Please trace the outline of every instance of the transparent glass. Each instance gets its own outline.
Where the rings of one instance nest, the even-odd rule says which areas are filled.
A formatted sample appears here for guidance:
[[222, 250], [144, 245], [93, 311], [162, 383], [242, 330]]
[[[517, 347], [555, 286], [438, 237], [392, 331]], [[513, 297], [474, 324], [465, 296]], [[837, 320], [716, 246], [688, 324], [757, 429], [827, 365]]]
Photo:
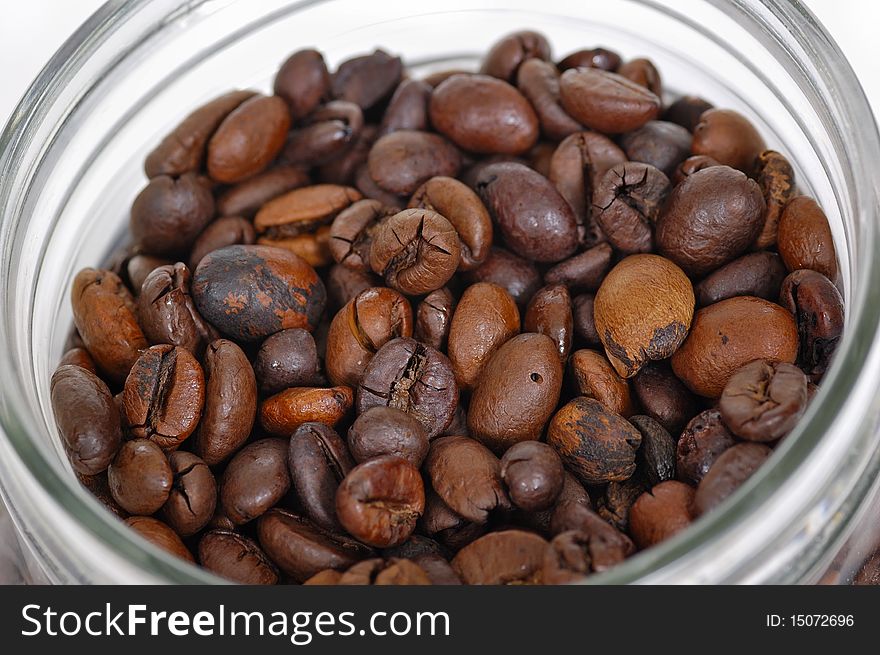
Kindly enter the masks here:
[[289, 52], [310, 45], [323, 50], [330, 65], [379, 45], [400, 54], [418, 74], [455, 66], [475, 66], [477, 54], [504, 33], [526, 27], [547, 33], [557, 54], [600, 43], [629, 56], [648, 56], [656, 62], [669, 89], [698, 93], [717, 105], [737, 109], [755, 121], [769, 143], [795, 161], [800, 186], [827, 209], [837, 244], [848, 311], [846, 332], [821, 391], [800, 426], [732, 499], [681, 535], [593, 579], [597, 582], [815, 582], [847, 543], [847, 558], [837, 557], [836, 568], [851, 566], [875, 544], [864, 517], [877, 510], [880, 458], [880, 344], [878, 340], [878, 193], [875, 169], [880, 158], [877, 128], [859, 84], [835, 44], [802, 5], [786, 0], [605, 0], [598, 2], [547, 0], [401, 2], [246, 0], [120, 0], [106, 4], [61, 49], [30, 88], [0, 138], [0, 303], [0, 391], [0, 486], [28, 560], [30, 579], [52, 582], [220, 582], [217, 578], [162, 553], [125, 528], [75, 482], [56, 435], [48, 394], [49, 380], [72, 321], [67, 292], [77, 269], [100, 263], [124, 235], [130, 203], [144, 182], [141, 165], [146, 152], [188, 110], [232, 86], [269, 90], [273, 73]]

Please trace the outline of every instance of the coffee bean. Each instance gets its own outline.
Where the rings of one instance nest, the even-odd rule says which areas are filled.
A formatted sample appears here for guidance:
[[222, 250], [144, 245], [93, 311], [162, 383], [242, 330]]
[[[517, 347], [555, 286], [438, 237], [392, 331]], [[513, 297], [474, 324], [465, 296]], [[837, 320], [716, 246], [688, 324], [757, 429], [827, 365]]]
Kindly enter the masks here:
[[709, 275], [694, 287], [698, 307], [706, 306], [736, 296], [753, 296], [773, 301], [778, 298], [782, 282], [787, 273], [784, 263], [777, 253], [763, 251], [744, 255], [721, 267]]
[[307, 186], [310, 182], [308, 172], [299, 167], [286, 165], [277, 165], [227, 189], [218, 195], [216, 202], [217, 212], [222, 216], [241, 216], [249, 218], [254, 216], [263, 205], [272, 200], [295, 189]]
[[332, 427], [336, 426], [347, 414], [353, 403], [353, 389], [343, 385], [329, 388], [307, 387], [289, 388], [263, 401], [259, 411], [260, 424], [269, 434], [280, 437], [286, 437], [304, 423], [319, 422]]
[[362, 169], [366, 172], [366, 163], [369, 151], [377, 137], [378, 129], [375, 125], [365, 124], [361, 130], [360, 134], [350, 146], [342, 154], [319, 167], [315, 170], [316, 182], [358, 186], [356, 182], [357, 173]]
[[214, 514], [217, 502], [217, 486], [214, 476], [204, 461], [195, 455], [181, 450], [169, 454], [168, 459], [173, 477], [169, 496], [162, 509], [162, 518], [180, 535], [185, 537], [195, 535], [206, 526]]
[[544, 584], [566, 584], [579, 582], [592, 571], [592, 559], [590, 553], [591, 540], [589, 535], [576, 531], [568, 531], [555, 536], [545, 551], [541, 577]]
[[608, 134], [628, 132], [636, 129], [657, 117], [661, 104], [660, 99], [648, 89], [617, 74], [595, 68], [578, 68], [566, 70], [560, 77], [560, 88], [562, 105], [568, 114], [581, 123], [595, 130]]
[[213, 221], [202, 231], [193, 244], [189, 259], [189, 270], [194, 270], [205, 256], [211, 252], [230, 245], [252, 245], [256, 239], [256, 234], [251, 222], [236, 216], [227, 216]]
[[762, 190], [767, 208], [764, 225], [755, 243], [757, 248], [768, 248], [776, 244], [779, 223], [783, 209], [796, 192], [795, 175], [793, 168], [785, 156], [772, 150], [764, 150], [758, 157], [755, 165], [756, 179]]
[[125, 525], [135, 531], [142, 537], [155, 546], [190, 563], [196, 563], [191, 553], [174, 530], [164, 523], [154, 518], [146, 516], [132, 516], [125, 520]]
[[[433, 490], [427, 489], [425, 510], [419, 523], [419, 529], [437, 539], [448, 550], [457, 551], [489, 531], [485, 522], [471, 522], [456, 513]], [[502, 510], [509, 509], [509, 501], [507, 501]]]
[[471, 284], [479, 282], [488, 282], [493, 283], [507, 290], [520, 308], [525, 308], [528, 301], [541, 285], [541, 276], [534, 264], [527, 260], [493, 245], [486, 260], [476, 269], [466, 274], [465, 281]]
[[138, 295], [143, 284], [150, 273], [157, 268], [167, 265], [171, 265], [175, 263], [167, 259], [150, 255], [137, 254], [131, 257], [125, 265], [124, 270], [117, 274], [120, 276], [127, 285], [132, 294]]
[[571, 68], [589, 67], [614, 72], [618, 69], [622, 61], [620, 55], [613, 51], [600, 47], [590, 49], [585, 49], [576, 51], [570, 54], [558, 62], [558, 67], [562, 72]]
[[431, 582], [426, 573], [420, 566], [413, 562], [405, 559], [393, 558], [386, 560], [376, 558], [359, 562], [351, 567], [340, 576], [336, 584], [346, 586], [352, 585], [389, 586], [430, 585]]
[[266, 339], [261, 345], [254, 360], [253, 369], [261, 391], [265, 394], [271, 395], [291, 387], [300, 387], [316, 385], [320, 382], [320, 364], [314, 337], [308, 331], [298, 328], [293, 328], [275, 333]]
[[701, 115], [706, 111], [713, 108], [712, 104], [702, 98], [692, 95], [684, 95], [676, 100], [667, 107], [663, 113], [662, 119], [682, 126], [689, 131], [693, 132], [700, 120]]
[[514, 505], [526, 511], [538, 511], [547, 509], [554, 504], [562, 490], [564, 478], [564, 470], [561, 459], [552, 448], [546, 444], [536, 441], [525, 441], [515, 444], [507, 450], [501, 460], [500, 474], [507, 487], [509, 496]]
[[97, 374], [96, 365], [86, 349], [80, 347], [76, 347], [66, 351], [59, 361], [58, 367], [66, 365], [74, 365], [85, 369], [93, 374]]
[[543, 535], [552, 535], [550, 527], [553, 515], [557, 507], [568, 502], [574, 502], [588, 508], [592, 507], [589, 495], [582, 484], [568, 471], [563, 469], [563, 477], [562, 488], [553, 505], [544, 510], [527, 512], [520, 512], [518, 518], [522, 525]]
[[662, 98], [663, 92], [660, 75], [653, 63], [649, 59], [643, 58], [638, 58], [622, 63], [617, 70], [617, 74], [630, 80], [654, 93], [658, 98]]
[[573, 337], [573, 325], [571, 297], [566, 286], [558, 284], [545, 287], [537, 292], [532, 298], [527, 308], [524, 321], [524, 329], [528, 332], [543, 334], [551, 338], [555, 343], [562, 362], [566, 361], [571, 350]]
[[723, 165], [738, 169], [748, 174], [753, 171], [758, 155], [766, 149], [764, 140], [751, 122], [742, 115], [733, 110], [712, 108], [702, 114], [699, 122], [693, 130], [692, 152], [696, 155], [706, 155], [712, 157]]
[[360, 194], [355, 188], [328, 184], [319, 184], [299, 188], [277, 197], [263, 205], [256, 215], [254, 221], [255, 229], [261, 236], [261, 241], [270, 245], [274, 242], [282, 243], [288, 239], [314, 232], [322, 226], [330, 224], [336, 215], [362, 198]]
[[569, 368], [573, 384], [578, 394], [598, 401], [611, 411], [622, 416], [627, 417], [634, 413], [634, 409], [628, 381], [620, 376], [614, 369], [604, 355], [594, 350], [583, 349], [573, 352], [569, 364]]
[[291, 121], [297, 121], [313, 111], [327, 94], [330, 86], [330, 77], [322, 55], [314, 49], [303, 49], [292, 54], [280, 67], [274, 79], [273, 88], [275, 95], [284, 99], [290, 108]]
[[658, 422], [673, 435], [677, 435], [689, 420], [699, 412], [699, 405], [696, 398], [675, 375], [667, 362], [651, 362], [642, 368], [636, 376], [631, 379], [631, 387], [643, 412]]
[[328, 163], [347, 151], [350, 146], [357, 140], [364, 125], [363, 113], [360, 107], [354, 103], [336, 100], [320, 106], [302, 120], [297, 127], [288, 133], [285, 145], [279, 159], [285, 164], [306, 167], [313, 167]]
[[238, 452], [230, 461], [223, 474], [220, 484], [220, 506], [224, 514], [236, 524], [244, 524], [260, 516], [280, 501], [289, 490], [291, 482], [288, 470], [288, 443], [281, 439], [263, 439], [251, 443]]
[[432, 87], [424, 81], [409, 79], [404, 79], [397, 87], [383, 115], [379, 130], [379, 137], [400, 130], [425, 130], [429, 129], [428, 114], [428, 108]]
[[456, 176], [461, 165], [461, 157], [455, 146], [441, 136], [429, 132], [409, 130], [399, 130], [381, 137], [375, 143], [371, 149], [368, 158], [369, 175], [381, 188], [398, 195], [410, 195], [424, 183], [435, 176]]
[[224, 578], [241, 584], [262, 585], [273, 585], [279, 582], [278, 570], [254, 541], [243, 535], [223, 530], [213, 530], [204, 534], [199, 542], [198, 548], [199, 562], [206, 569]]
[[461, 585], [462, 583], [460, 579], [450, 564], [444, 557], [434, 554], [423, 554], [414, 558], [413, 562], [419, 566], [424, 572], [432, 585]]
[[541, 574], [544, 552], [549, 542], [535, 534], [519, 530], [505, 530], [485, 535], [463, 548], [451, 562], [453, 568], [465, 584], [542, 584]]
[[689, 526], [692, 520], [691, 505], [695, 497], [693, 488], [681, 482], [670, 480], [659, 484], [643, 494], [633, 505], [629, 513], [629, 530], [635, 543], [641, 548], [647, 548], [670, 538]]
[[761, 443], [741, 443], [733, 446], [720, 455], [700, 482], [692, 503], [694, 516], [701, 516], [719, 505], [736, 491], [764, 462], [772, 453], [771, 449]]
[[325, 281], [328, 300], [328, 309], [335, 312], [362, 291], [370, 287], [381, 286], [382, 280], [370, 272], [358, 271], [337, 264], [330, 267], [326, 274]]
[[648, 490], [649, 486], [644, 478], [638, 471], [627, 480], [619, 482], [615, 481], [610, 482], [606, 485], [602, 494], [596, 499], [596, 511], [600, 517], [617, 529], [623, 531], [627, 530], [629, 525], [629, 513], [632, 506], [644, 492]]
[[333, 586], [338, 585], [342, 575], [340, 572], [332, 569], [325, 569], [308, 578], [308, 579], [302, 582], [302, 586]]
[[360, 463], [379, 457], [391, 455], [407, 460], [415, 467], [420, 467], [428, 452], [429, 442], [423, 425], [413, 416], [393, 407], [375, 406], [362, 413], [354, 422], [348, 432], [348, 445], [355, 460]]
[[415, 560], [419, 557], [426, 555], [437, 555], [445, 558], [448, 551], [438, 542], [431, 538], [418, 534], [414, 534], [400, 545], [381, 550], [381, 555], [386, 558], [399, 558]]
[[567, 114], [560, 104], [559, 72], [554, 63], [540, 59], [532, 58], [524, 61], [518, 68], [516, 83], [518, 89], [531, 103], [538, 117], [542, 132], [549, 140], [558, 141], [572, 134], [583, 130], [583, 126]]
[[572, 303], [573, 326], [575, 337], [575, 344], [591, 347], [601, 347], [601, 342], [598, 333], [595, 327], [594, 316], [594, 294], [581, 294], [573, 298]]
[[416, 340], [438, 350], [446, 350], [456, 303], [451, 291], [445, 286], [424, 297], [417, 307], [413, 335]]
[[173, 481], [173, 472], [165, 455], [155, 443], [145, 439], [134, 439], [123, 444], [108, 469], [108, 480], [113, 499], [130, 514], [141, 515], [151, 515], [158, 511], [169, 498]]
[[338, 214], [331, 225], [329, 247], [334, 260], [348, 268], [360, 271], [369, 271], [369, 261], [374, 233], [383, 219], [396, 213], [396, 208], [388, 207], [376, 200], [366, 199], [356, 202]]
[[670, 179], [677, 168], [690, 154], [692, 136], [688, 130], [672, 122], [660, 121], [650, 121], [640, 128], [621, 137], [621, 145], [625, 152], [628, 159], [635, 162], [642, 162], [657, 168]]
[[710, 157], [703, 155], [696, 155], [687, 158], [677, 166], [672, 179], [673, 186], [679, 185], [689, 176], [703, 169], [721, 165], [718, 161]]
[[566, 502], [558, 505], [552, 519], [551, 530], [554, 535], [559, 535], [574, 531], [578, 533], [580, 543], [589, 551], [591, 571], [602, 572], [623, 561], [635, 550], [632, 541], [624, 534], [607, 523], [587, 507], [574, 502]]
[[810, 269], [819, 272], [833, 282], [837, 280], [838, 269], [833, 239], [828, 221], [823, 211], [813, 199], [803, 196], [789, 200], [782, 211], [778, 228], [778, 246], [779, 252], [789, 272], [801, 269]]
[[507, 35], [494, 43], [484, 58], [481, 66], [480, 73], [501, 79], [510, 82], [516, 78], [518, 70], [523, 63], [532, 58], [547, 61], [551, 59], [551, 52], [550, 45], [545, 36], [537, 32], [529, 30], [522, 30]]
[[630, 421], [642, 435], [642, 440], [636, 458], [638, 471], [648, 486], [652, 487], [675, 477], [676, 449], [676, 442], [665, 428], [649, 416], [640, 415], [631, 417]]
[[720, 455], [737, 442], [721, 419], [721, 413], [716, 409], [708, 409], [695, 416], [686, 426], [678, 441], [676, 451], [676, 472], [679, 480], [696, 485], [700, 482]]
[[365, 110], [369, 110], [390, 96], [400, 81], [402, 72], [402, 64], [399, 57], [393, 57], [384, 51], [376, 49], [372, 54], [352, 58], [341, 63], [332, 77], [330, 93], [336, 99], [353, 102]]
[[406, 201], [405, 197], [394, 194], [383, 189], [374, 181], [370, 175], [367, 163], [367, 157], [365, 157], [363, 162], [357, 168], [354, 175], [354, 184], [364, 197], [380, 201], [383, 205], [401, 210], [405, 207]]
[[355, 465], [345, 443], [333, 429], [323, 424], [311, 422], [299, 426], [290, 438], [288, 453], [288, 463], [291, 482], [308, 518], [321, 528], [333, 532], [339, 532], [343, 529], [336, 516], [335, 501], [338, 486]]

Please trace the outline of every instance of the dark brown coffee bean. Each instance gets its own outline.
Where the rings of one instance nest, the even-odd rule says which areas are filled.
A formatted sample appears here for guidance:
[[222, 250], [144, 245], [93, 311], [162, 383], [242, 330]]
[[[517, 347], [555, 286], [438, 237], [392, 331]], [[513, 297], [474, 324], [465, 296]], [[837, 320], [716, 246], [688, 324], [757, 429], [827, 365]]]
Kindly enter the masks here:
[[192, 294], [200, 314], [219, 330], [237, 340], [252, 341], [261, 339], [283, 329], [294, 328], [315, 329], [323, 310], [326, 300], [326, 292], [323, 284], [312, 267], [299, 257], [281, 249], [257, 245], [237, 245], [223, 248], [208, 254], [199, 265], [193, 276]]
[[829, 279], [816, 271], [800, 270], [792, 273], [784, 280], [780, 294], [780, 303], [794, 316], [798, 335], [798, 349], [797, 362], [814, 383], [820, 381], [831, 361], [844, 327], [844, 303], [839, 291]]
[[126, 264], [124, 274], [120, 273], [121, 278], [127, 277], [128, 287], [135, 296], [140, 293], [141, 286], [151, 272], [160, 266], [169, 265], [175, 263], [165, 258], [156, 257], [149, 255], [138, 254], [131, 257]]
[[[435, 129], [464, 150], [484, 154], [520, 154], [530, 149], [537, 140], [539, 132], [538, 118], [527, 99], [511, 85], [499, 79], [484, 75], [453, 75], [433, 89], [429, 105], [430, 120]], [[505, 125], [503, 132], [497, 129], [497, 125]]]
[[229, 114], [243, 102], [256, 94], [252, 91], [232, 91], [216, 98], [193, 111], [167, 135], [163, 139], [145, 158], [144, 168], [149, 179], [163, 175], [178, 176], [191, 172], [197, 172], [202, 168], [206, 152], [206, 144], [217, 128]]
[[330, 388], [308, 387], [289, 388], [264, 400], [260, 407], [259, 421], [265, 431], [275, 436], [286, 438], [305, 422], [320, 422], [333, 428], [347, 415], [353, 403], [353, 389], [346, 386], [339, 386]]
[[696, 155], [706, 155], [712, 157], [723, 165], [738, 169], [748, 174], [753, 171], [758, 155], [766, 149], [765, 142], [752, 123], [742, 115], [733, 110], [712, 108], [702, 114], [699, 122], [693, 130], [692, 152]]
[[66, 365], [74, 365], [85, 369], [94, 374], [97, 374], [96, 365], [86, 349], [80, 347], [76, 347], [66, 351], [59, 361], [58, 367]]
[[372, 178], [369, 173], [369, 169], [366, 160], [358, 166], [354, 176], [354, 183], [358, 190], [367, 198], [379, 201], [382, 205], [395, 208], [399, 210], [404, 208], [406, 203], [406, 198], [387, 191], [381, 188]]
[[614, 369], [604, 355], [598, 351], [584, 349], [573, 352], [569, 364], [572, 381], [578, 394], [597, 400], [611, 411], [622, 416], [627, 417], [633, 414], [634, 410], [628, 381], [620, 376]]
[[498, 247], [492, 247], [486, 260], [476, 269], [467, 273], [465, 281], [471, 284], [482, 282], [488, 282], [493, 283], [507, 290], [514, 299], [518, 306], [524, 309], [528, 301], [541, 285], [541, 276], [537, 268], [527, 260]]
[[311, 334], [299, 327], [279, 332], [269, 337], [262, 343], [254, 361], [253, 369], [263, 393], [270, 395], [291, 387], [311, 386], [320, 383], [320, 365], [315, 341]]
[[316, 180], [323, 183], [357, 186], [356, 181], [356, 175], [360, 169], [366, 170], [366, 163], [369, 151], [377, 136], [378, 128], [371, 124], [365, 124], [358, 137], [349, 147], [346, 151], [334, 159], [319, 167], [315, 172]]
[[291, 483], [288, 467], [288, 443], [282, 439], [263, 439], [251, 443], [238, 452], [230, 461], [221, 478], [219, 499], [222, 512], [237, 525], [244, 524], [260, 516], [279, 502], [289, 490]]
[[505, 530], [485, 535], [463, 548], [451, 562], [453, 568], [465, 584], [541, 584], [544, 552], [548, 545], [547, 541], [535, 534], [519, 530]]
[[158, 511], [168, 499], [172, 488], [173, 472], [165, 455], [155, 443], [145, 439], [134, 439], [123, 444], [108, 469], [108, 480], [111, 493], [115, 501], [128, 512], [135, 515], [151, 515]]
[[782, 282], [787, 274], [786, 268], [780, 256], [775, 253], [763, 251], [744, 255], [716, 270], [695, 286], [694, 290], [698, 306], [706, 306], [734, 296], [753, 296], [773, 301], [778, 298]]
[[456, 304], [455, 299], [450, 290], [445, 286], [426, 295], [419, 304], [416, 310], [415, 325], [413, 335], [416, 340], [438, 350], [444, 351], [447, 347], [448, 339]]
[[650, 252], [654, 249], [653, 229], [671, 188], [668, 178], [658, 169], [648, 164], [630, 163], [616, 165], [605, 173], [593, 192], [593, 214], [608, 242], [623, 254]]
[[340, 576], [336, 584], [346, 586], [357, 585], [386, 586], [430, 585], [431, 582], [426, 573], [420, 566], [406, 559], [392, 558], [386, 560], [376, 558], [357, 563], [351, 567]]
[[186, 537], [197, 533], [208, 524], [214, 514], [217, 502], [217, 486], [214, 476], [204, 461], [195, 455], [182, 451], [177, 451], [170, 454], [168, 458], [173, 477], [170, 493], [162, 509], [162, 518], [180, 535]]
[[665, 207], [657, 220], [655, 237], [659, 252], [676, 263], [690, 275], [699, 278], [736, 258], [748, 248], [760, 232], [766, 207], [760, 187], [742, 173], [726, 166], [714, 166], [692, 174], [673, 190]]
[[190, 563], [195, 563], [195, 559], [174, 530], [164, 523], [154, 518], [146, 516], [132, 516], [125, 520], [125, 525], [135, 531], [143, 538], [155, 546]]
[[260, 585], [273, 585], [279, 582], [278, 570], [254, 541], [247, 537], [230, 531], [220, 530], [213, 530], [203, 535], [198, 546], [199, 563], [206, 569], [224, 578], [241, 584]]
[[542, 580], [544, 584], [567, 584], [582, 581], [585, 576], [592, 572], [592, 558], [590, 554], [590, 538], [587, 534], [575, 531], [568, 531], [555, 536], [545, 551], [542, 573]]
[[643, 412], [658, 422], [673, 435], [678, 435], [687, 422], [699, 412], [699, 404], [696, 398], [675, 375], [667, 362], [651, 362], [642, 368], [636, 376], [631, 379], [631, 387]]
[[688, 527], [692, 521], [691, 506], [695, 496], [693, 488], [681, 482], [670, 480], [657, 485], [643, 494], [633, 505], [629, 513], [629, 531], [636, 545], [642, 548], [648, 548], [668, 539]]
[[468, 413], [468, 427], [473, 436], [496, 452], [502, 452], [515, 443], [521, 441], [538, 439], [559, 401], [562, 382], [562, 367], [556, 346], [548, 336], [537, 334], [522, 334], [512, 338], [496, 350], [477, 381]]
[[274, 94], [284, 99], [289, 106], [291, 120], [296, 121], [310, 114], [328, 93], [330, 86], [330, 76], [321, 53], [312, 49], [303, 49], [292, 54], [280, 67], [273, 82]]
[[530, 301], [525, 314], [524, 325], [525, 331], [543, 334], [551, 338], [555, 343], [562, 362], [566, 361], [571, 351], [573, 336], [573, 325], [571, 297], [566, 286], [559, 284], [546, 286], [537, 292]]
[[445, 355], [410, 338], [396, 338], [384, 345], [371, 360], [364, 373], [357, 394], [357, 410], [360, 415], [372, 406], [389, 406], [406, 412], [416, 418], [424, 426], [429, 438], [433, 439], [451, 423], [458, 400], [458, 390], [450, 362]]
[[617, 564], [633, 553], [635, 549], [631, 540], [624, 534], [607, 523], [588, 507], [575, 502], [565, 502], [559, 504], [554, 512], [551, 524], [551, 533], [557, 535], [574, 530], [588, 537], [593, 572], [601, 572]]
[[621, 482], [612, 481], [606, 485], [602, 494], [596, 499], [596, 512], [606, 521], [619, 530], [626, 531], [629, 525], [629, 513], [632, 506], [644, 492], [650, 487], [638, 471], [630, 478]]
[[641, 434], [627, 421], [592, 398], [580, 397], [569, 402], [555, 414], [548, 427], [547, 442], [556, 449], [566, 466], [585, 484], [597, 484], [628, 479], [635, 471], [635, 462], [636, 452], [641, 442]]
[[586, 67], [597, 68], [611, 72], [615, 72], [619, 67], [622, 61], [620, 55], [613, 51], [602, 47], [575, 51], [558, 62], [558, 67], [561, 72], [572, 68]]
[[640, 415], [631, 417], [630, 421], [642, 435], [642, 441], [636, 456], [638, 472], [650, 488], [675, 476], [676, 452], [676, 442], [665, 428], [649, 416]]
[[763, 444], [753, 443], [741, 443], [733, 446], [720, 455], [700, 482], [693, 500], [692, 509], [695, 516], [701, 516], [719, 505], [736, 491], [764, 462], [772, 454], [772, 450]]
[[572, 209], [546, 178], [525, 166], [513, 163], [500, 163], [483, 168], [477, 180], [477, 191], [492, 216], [508, 246], [518, 255], [540, 262], [556, 262], [566, 258], [576, 250], [578, 241], [577, 224]]
[[545, 61], [550, 60], [551, 54], [550, 45], [545, 36], [537, 32], [529, 30], [523, 30], [506, 35], [492, 45], [482, 62], [480, 73], [511, 82], [516, 78], [518, 70], [522, 63], [532, 58]]
[[500, 474], [507, 487], [509, 497], [515, 506], [527, 511], [541, 511], [553, 506], [562, 491], [564, 479], [564, 469], [561, 460], [555, 451], [547, 444], [536, 441], [524, 441], [513, 445], [504, 454], [501, 460]]
[[432, 89], [430, 85], [422, 81], [409, 79], [405, 79], [397, 87], [383, 115], [379, 130], [379, 137], [400, 130], [419, 130], [423, 131], [429, 129], [428, 114], [428, 105]]
[[154, 346], [146, 350], [135, 363], [125, 383], [122, 400], [125, 413], [132, 436], [149, 439], [164, 450], [173, 450], [189, 437], [196, 428], [202, 415], [205, 398], [205, 383], [203, 371], [195, 357], [186, 349], [165, 344]]
[[394, 57], [381, 50], [376, 50], [371, 54], [352, 58], [341, 63], [332, 77], [331, 86], [331, 94], [334, 98], [355, 103], [364, 110], [368, 110], [390, 96], [400, 81], [402, 73], [402, 63], [399, 57]]
[[660, 99], [648, 89], [620, 75], [595, 68], [578, 68], [565, 71], [560, 78], [560, 86], [562, 105], [568, 114], [584, 125], [607, 134], [629, 132], [638, 128], [657, 117], [661, 104]]
[[559, 141], [573, 133], [583, 130], [583, 126], [567, 114], [560, 104], [559, 72], [556, 66], [551, 62], [535, 58], [524, 61], [519, 67], [516, 82], [517, 88], [531, 103], [537, 113], [542, 132], [550, 140]]
[[333, 532], [342, 532], [342, 527], [336, 515], [335, 500], [338, 486], [355, 465], [345, 443], [334, 430], [320, 423], [305, 423], [296, 429], [290, 439], [288, 453], [288, 465], [292, 485], [309, 519], [323, 529]]
[[703, 169], [721, 165], [718, 161], [710, 157], [703, 155], [696, 155], [687, 158], [677, 167], [672, 178], [673, 187], [679, 185], [689, 176]]
[[456, 176], [461, 165], [461, 157], [455, 146], [441, 136], [427, 132], [410, 130], [399, 130], [381, 137], [374, 144], [368, 157], [368, 165], [370, 176], [381, 188], [398, 195], [410, 195], [425, 182], [435, 176]]
[[443, 556], [436, 554], [423, 554], [413, 558], [413, 562], [419, 566], [427, 576], [431, 584], [436, 585], [461, 585], [462, 583], [460, 579], [450, 564]]
[[317, 108], [300, 122], [297, 128], [288, 133], [286, 142], [279, 159], [284, 163], [295, 166], [312, 167], [327, 163], [343, 154], [359, 137], [364, 124], [363, 112], [359, 106], [353, 103], [338, 100], [329, 102]]
[[637, 58], [622, 63], [617, 70], [617, 74], [630, 80], [654, 93], [658, 98], [662, 98], [663, 92], [660, 75], [653, 63], [649, 59], [643, 58]]
[[180, 256], [188, 251], [198, 236], [214, 216], [214, 201], [206, 181], [192, 172], [175, 179], [165, 175], [154, 177], [137, 196], [132, 206], [130, 217], [130, 228], [135, 244], [147, 253], [164, 256]]
[[380, 222], [385, 218], [398, 212], [396, 208], [388, 207], [376, 200], [364, 199], [356, 202], [338, 214], [331, 225], [329, 248], [334, 260], [345, 267], [360, 271], [370, 271], [369, 259], [373, 236]]
[[792, 199], [786, 204], [779, 219], [778, 234], [778, 250], [789, 272], [801, 269], [809, 269], [817, 271], [833, 282], [837, 280], [838, 269], [833, 237], [826, 216], [814, 199], [804, 196]]
[[414, 534], [400, 545], [381, 550], [381, 555], [386, 558], [398, 558], [415, 560], [418, 557], [426, 555], [437, 555], [444, 558], [448, 551], [437, 541], [428, 537], [418, 534]]
[[767, 209], [764, 225], [755, 243], [756, 248], [767, 248], [776, 245], [779, 222], [784, 208], [796, 192], [795, 175], [793, 168], [785, 156], [772, 150], [765, 150], [758, 156], [755, 166], [756, 179], [763, 192]]
[[663, 113], [662, 119], [682, 126], [689, 131], [693, 132], [700, 120], [701, 115], [706, 111], [713, 108], [713, 105], [707, 101], [697, 96], [691, 95], [684, 95], [668, 106]]
[[82, 367], [68, 364], [59, 366], [51, 379], [51, 401], [56, 424], [69, 459], [76, 472], [86, 475], [95, 475], [105, 470], [112, 460], [120, 446], [122, 435], [122, 430], [117, 406], [106, 384], [94, 373]]
[[228, 216], [216, 220], [209, 224], [196, 239], [193, 244], [189, 259], [190, 270], [194, 270], [207, 254], [221, 248], [232, 245], [249, 245], [255, 243], [256, 235], [252, 223], [243, 218], [232, 216]]
[[677, 167], [690, 155], [691, 135], [688, 130], [674, 123], [663, 121], [650, 121], [640, 128], [621, 137], [621, 144], [629, 160], [648, 164], [660, 170], [669, 178], [673, 176]]
[[720, 455], [737, 442], [724, 424], [718, 409], [708, 409], [695, 416], [686, 426], [677, 443], [676, 465], [677, 479], [695, 485], [700, 482]]
[[[488, 529], [485, 519], [480, 522], [473, 522], [469, 521], [455, 512], [433, 490], [428, 489], [426, 493], [426, 501], [425, 510], [419, 523], [419, 529], [435, 538], [448, 550], [457, 551], [486, 533]], [[505, 496], [505, 504], [501, 511], [509, 509], [510, 505]]]
[[360, 463], [382, 456], [391, 455], [407, 460], [416, 467], [420, 467], [428, 452], [429, 443], [427, 435], [422, 424], [414, 417], [393, 407], [375, 406], [362, 413], [354, 422], [348, 432], [348, 445], [355, 460]]
[[218, 195], [216, 203], [217, 212], [222, 216], [232, 216], [253, 217], [264, 204], [273, 199], [297, 188], [306, 186], [311, 182], [307, 171], [299, 167], [283, 165], [278, 165], [233, 186], [225, 190]]
[[601, 347], [601, 342], [598, 333], [595, 327], [594, 316], [594, 294], [581, 294], [572, 299], [573, 327], [576, 341], [574, 343], [590, 347]]
[[330, 267], [326, 274], [325, 280], [328, 299], [328, 310], [335, 312], [362, 291], [368, 288], [382, 285], [382, 280], [377, 276], [369, 272], [354, 270], [337, 264]]

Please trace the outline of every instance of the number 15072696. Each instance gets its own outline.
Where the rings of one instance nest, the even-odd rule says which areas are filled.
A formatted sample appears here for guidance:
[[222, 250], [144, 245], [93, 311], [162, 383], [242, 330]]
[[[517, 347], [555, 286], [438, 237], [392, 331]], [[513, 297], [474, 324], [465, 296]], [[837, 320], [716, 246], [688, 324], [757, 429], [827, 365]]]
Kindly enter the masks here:
[[781, 627], [814, 628], [831, 627], [850, 627], [854, 626], [854, 616], [850, 614], [793, 614], [788, 616], [784, 616], [776, 614], [766, 614], [766, 626], [772, 628]]

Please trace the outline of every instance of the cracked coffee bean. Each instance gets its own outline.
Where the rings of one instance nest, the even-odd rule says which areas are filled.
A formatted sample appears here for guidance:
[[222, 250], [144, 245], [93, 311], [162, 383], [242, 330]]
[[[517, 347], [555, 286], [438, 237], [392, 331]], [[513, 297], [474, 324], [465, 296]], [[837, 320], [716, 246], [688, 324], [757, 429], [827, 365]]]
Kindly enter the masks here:
[[796, 193], [795, 173], [788, 159], [780, 153], [770, 150], [765, 150], [758, 156], [755, 166], [755, 178], [763, 192], [767, 209], [763, 228], [755, 243], [757, 248], [765, 248], [774, 246], [777, 242], [779, 222], [783, 211], [787, 203]]
[[163, 519], [181, 536], [188, 537], [196, 534], [204, 528], [213, 517], [217, 502], [217, 485], [213, 474], [202, 459], [188, 452], [177, 451], [170, 454], [168, 458], [173, 477], [170, 493], [161, 511]]
[[373, 237], [382, 220], [397, 213], [397, 209], [383, 205], [379, 200], [364, 199], [355, 202], [338, 214], [333, 220], [330, 231], [329, 249], [335, 261], [349, 269], [366, 272], [370, 271], [370, 253], [372, 246]]
[[199, 561], [204, 568], [224, 578], [241, 584], [264, 585], [273, 585], [279, 582], [279, 574], [277, 568], [255, 542], [249, 538], [231, 531], [221, 530], [213, 530], [205, 533], [199, 542], [198, 549]]
[[455, 299], [451, 291], [445, 286], [424, 297], [417, 307], [413, 335], [416, 340], [426, 345], [441, 351], [447, 349], [449, 335], [456, 305]]

